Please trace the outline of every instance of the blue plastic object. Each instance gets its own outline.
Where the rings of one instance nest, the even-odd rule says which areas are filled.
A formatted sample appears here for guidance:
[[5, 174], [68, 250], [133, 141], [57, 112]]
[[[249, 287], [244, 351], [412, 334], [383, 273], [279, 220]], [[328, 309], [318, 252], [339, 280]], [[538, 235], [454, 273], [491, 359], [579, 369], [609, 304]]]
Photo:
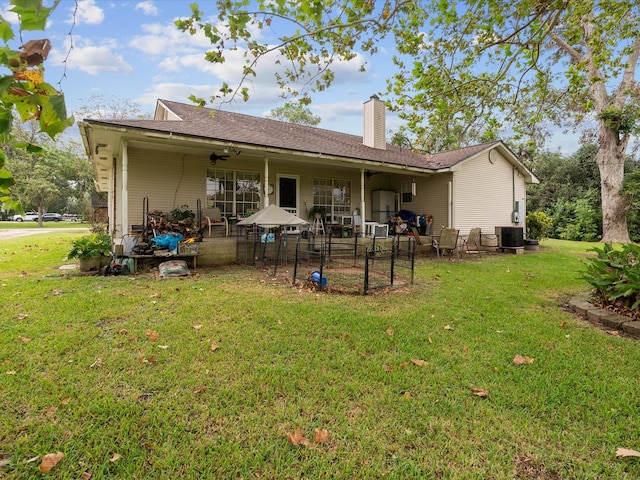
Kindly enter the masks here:
[[311, 280], [313, 281], [322, 287], [325, 287], [327, 284], [327, 279], [324, 275], [321, 279], [319, 271], [313, 271], [311, 275]]

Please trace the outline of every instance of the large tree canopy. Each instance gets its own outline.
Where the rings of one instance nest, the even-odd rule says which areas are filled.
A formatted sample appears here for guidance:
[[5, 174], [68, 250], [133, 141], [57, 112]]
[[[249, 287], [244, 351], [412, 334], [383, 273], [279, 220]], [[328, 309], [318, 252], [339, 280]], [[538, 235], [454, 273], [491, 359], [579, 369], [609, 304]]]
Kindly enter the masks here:
[[[397, 53], [393, 59], [397, 69], [388, 80], [388, 106], [398, 110], [415, 136], [414, 146], [426, 150], [450, 149], [470, 134], [491, 136], [508, 128], [518, 138], [537, 144], [543, 143], [548, 129], [555, 125], [578, 128], [599, 146], [595, 159], [600, 171], [603, 214], [603, 241], [629, 241], [626, 217], [628, 204], [621, 194], [625, 153], [631, 136], [638, 132], [639, 107], [636, 74], [640, 49], [640, 5], [634, 0], [523, 0], [518, 2], [473, 0], [445, 2], [439, 0], [374, 2], [369, 0], [303, 1], [298, 2], [257, 0], [253, 9], [243, 0], [217, 0], [218, 15], [215, 23], [206, 20], [197, 3], [192, 5], [192, 17], [175, 22], [181, 30], [206, 34], [214, 48], [204, 56], [210, 62], [223, 62], [232, 51], [242, 51], [246, 60], [242, 79], [255, 74], [260, 59], [278, 52], [277, 61], [284, 65], [275, 78], [286, 93], [310, 101], [310, 91], [326, 89], [332, 82], [331, 63], [337, 60], [353, 60], [359, 52], [369, 55], [374, 60], [381, 40], [394, 38]], [[235, 94], [247, 98], [250, 92], [241, 80], [238, 85], [222, 84], [213, 101]], [[267, 31], [276, 33], [277, 40], [263, 41]]]

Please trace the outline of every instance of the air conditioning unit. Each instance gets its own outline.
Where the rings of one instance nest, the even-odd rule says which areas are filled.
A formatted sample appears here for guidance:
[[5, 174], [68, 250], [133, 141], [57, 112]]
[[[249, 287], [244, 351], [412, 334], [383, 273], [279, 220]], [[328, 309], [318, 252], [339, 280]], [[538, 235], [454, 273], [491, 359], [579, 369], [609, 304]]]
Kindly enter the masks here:
[[388, 237], [389, 224], [378, 224], [373, 227], [373, 236], [376, 237], [380, 237], [384, 238]]
[[495, 232], [499, 239], [499, 248], [517, 248], [524, 247], [524, 233], [522, 227], [512, 227], [495, 227]]

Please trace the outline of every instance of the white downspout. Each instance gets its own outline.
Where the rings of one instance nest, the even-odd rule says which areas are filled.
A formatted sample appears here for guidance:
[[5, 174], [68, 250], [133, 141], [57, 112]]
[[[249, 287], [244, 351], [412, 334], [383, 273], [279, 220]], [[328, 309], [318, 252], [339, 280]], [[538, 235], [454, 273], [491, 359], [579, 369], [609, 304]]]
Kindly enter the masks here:
[[451, 228], [453, 224], [453, 208], [452, 187], [452, 183], [450, 180], [448, 183], [448, 216], [447, 214], [448, 227]]
[[120, 237], [128, 233], [128, 227], [129, 223], [128, 216], [128, 146], [127, 141], [123, 142], [122, 159], [122, 200], [121, 204], [122, 218]]
[[264, 201], [263, 203], [265, 208], [269, 206], [269, 197], [268, 193], [269, 177], [269, 158], [265, 157], [264, 161], [265, 165], [264, 176], [265, 181], [264, 179], [263, 191]]

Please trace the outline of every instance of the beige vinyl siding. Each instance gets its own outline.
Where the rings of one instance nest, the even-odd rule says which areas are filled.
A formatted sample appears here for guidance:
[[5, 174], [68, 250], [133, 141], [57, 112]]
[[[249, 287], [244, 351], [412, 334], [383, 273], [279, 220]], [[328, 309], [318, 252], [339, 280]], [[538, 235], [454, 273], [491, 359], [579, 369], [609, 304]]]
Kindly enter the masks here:
[[422, 212], [433, 215], [433, 219], [432, 234], [438, 234], [441, 228], [448, 226], [448, 214], [449, 210], [448, 199], [449, 182], [453, 180], [451, 173], [444, 173], [427, 178], [422, 181], [418, 180], [417, 189], [417, 198], [424, 198], [424, 205], [420, 204]]
[[514, 224], [511, 217], [514, 203], [514, 184], [515, 186], [515, 200], [525, 200], [526, 196], [524, 179], [503, 156], [494, 151], [494, 163], [489, 162], [488, 151], [462, 163], [457, 168], [454, 174], [454, 190], [453, 194], [454, 214], [453, 224], [460, 229], [460, 234], [467, 234], [471, 228], [479, 227], [487, 233], [493, 233], [496, 226], [522, 226], [522, 224]]
[[128, 170], [129, 174], [128, 203], [129, 229], [131, 224], [143, 224], [143, 198], [148, 197], [148, 206], [150, 211], [158, 211], [169, 212], [175, 208], [186, 205], [195, 212], [198, 198], [205, 204], [205, 180], [207, 159], [191, 155], [179, 155], [157, 151], [153, 153], [130, 149], [128, 153]]
[[[206, 172], [210, 164], [209, 159], [203, 156], [188, 155], [184, 156], [156, 151], [152, 152], [131, 148], [128, 152], [128, 225], [122, 228], [122, 217], [120, 209], [122, 204], [122, 185], [121, 181], [122, 161], [118, 160], [117, 203], [117, 235], [124, 231], [129, 232], [132, 225], [143, 223], [143, 198], [148, 197], [150, 210], [168, 212], [185, 204], [195, 212], [198, 198], [206, 207]], [[313, 166], [306, 166], [282, 164], [271, 160], [269, 164], [269, 180], [277, 189], [277, 175], [294, 176], [299, 178], [299, 197], [298, 214], [303, 220], [307, 218], [307, 211], [313, 207], [313, 177], [317, 177], [349, 180], [351, 184], [351, 209], [360, 208], [360, 172], [341, 169], [319, 169]], [[219, 162], [217, 166], [222, 169], [258, 172], [264, 185], [264, 160], [250, 160], [240, 157], [232, 157], [226, 162]], [[269, 203], [276, 203], [276, 190], [269, 198]], [[260, 208], [265, 204], [262, 200]]]

